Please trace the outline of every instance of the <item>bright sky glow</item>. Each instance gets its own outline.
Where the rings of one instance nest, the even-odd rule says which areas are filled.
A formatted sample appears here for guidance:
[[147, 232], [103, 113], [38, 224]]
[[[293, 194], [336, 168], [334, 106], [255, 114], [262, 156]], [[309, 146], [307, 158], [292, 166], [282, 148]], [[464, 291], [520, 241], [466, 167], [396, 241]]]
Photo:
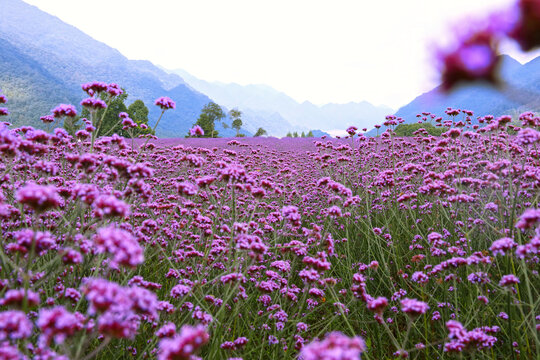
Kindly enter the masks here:
[[[512, 0], [260, 0], [49, 0], [24, 0], [76, 27], [96, 39], [117, 49], [130, 59], [146, 59], [170, 69], [181, 68], [204, 80], [250, 84], [258, 83], [270, 85], [300, 101], [308, 100], [316, 104], [349, 102], [366, 100], [377, 105], [382, 104], [397, 108], [435, 86], [438, 80], [433, 61], [434, 44], [449, 43], [455, 27], [468, 26], [470, 17], [480, 17], [487, 11], [506, 8], [512, 4]], [[503, 50], [522, 62], [538, 56], [540, 52], [522, 54], [514, 46], [508, 46]]]

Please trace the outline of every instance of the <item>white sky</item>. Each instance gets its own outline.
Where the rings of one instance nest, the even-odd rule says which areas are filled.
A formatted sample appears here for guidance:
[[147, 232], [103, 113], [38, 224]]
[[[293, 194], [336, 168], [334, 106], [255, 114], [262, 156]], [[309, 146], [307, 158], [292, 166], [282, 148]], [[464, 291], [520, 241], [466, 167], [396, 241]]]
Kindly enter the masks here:
[[[211, 81], [234, 82], [241, 84], [260, 83], [269, 85], [301, 101], [308, 100], [316, 104], [332, 102], [341, 103], [366, 100], [377, 105], [382, 104], [397, 108], [435, 86], [438, 80], [433, 61], [433, 44], [448, 43], [453, 28], [468, 26], [470, 16], [480, 16], [487, 11], [507, 8], [513, 0], [152, 0], [24, 0], [76, 27], [96, 39], [117, 49], [130, 59], [146, 59], [170, 69], [181, 68], [202, 79]], [[540, 53], [524, 54], [509, 46], [504, 50], [522, 62], [537, 57]]]

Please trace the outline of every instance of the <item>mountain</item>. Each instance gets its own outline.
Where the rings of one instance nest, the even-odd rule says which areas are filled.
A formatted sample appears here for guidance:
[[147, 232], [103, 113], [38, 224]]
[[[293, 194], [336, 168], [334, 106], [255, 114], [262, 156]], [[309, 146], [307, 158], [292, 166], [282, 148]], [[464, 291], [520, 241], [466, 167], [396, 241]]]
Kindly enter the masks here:
[[[153, 104], [153, 100], [161, 96], [169, 96], [177, 103], [177, 109], [167, 113], [157, 129], [158, 136], [184, 136], [197, 118], [202, 108], [210, 99], [186, 84], [180, 76], [166, 72], [147, 61], [129, 60], [116, 50], [94, 39], [72, 26], [20, 0], [0, 0], [2, 19], [0, 23], [0, 60], [0, 87], [10, 99], [9, 108], [12, 113], [9, 120], [19, 123], [26, 118], [27, 124], [38, 125], [37, 115], [46, 115], [52, 107], [63, 101], [68, 101], [77, 105], [84, 96], [79, 84], [95, 80], [117, 83], [129, 93], [128, 103], [141, 98], [150, 109], [150, 123], [155, 122], [160, 112]], [[33, 90], [22, 100], [16, 97], [23, 95], [21, 89], [29, 85]], [[39, 103], [35, 110], [29, 111], [29, 104], [33, 102]]]
[[49, 113], [53, 105], [61, 103], [78, 103], [80, 96], [76, 90], [51, 74], [38, 63], [31, 58], [22, 53], [10, 43], [0, 38], [0, 90], [9, 97], [8, 107], [11, 114], [8, 120], [15, 126], [30, 125], [35, 126], [40, 125], [39, 117]]
[[[440, 86], [435, 88], [430, 91], [419, 96], [411, 102], [398, 110], [395, 115], [404, 118], [406, 123], [417, 122], [416, 115], [422, 112], [428, 112], [445, 117], [444, 111], [448, 107], [472, 110], [476, 116], [491, 115], [498, 116], [527, 110], [534, 111], [540, 110], [540, 56], [523, 65], [508, 55], [501, 55], [500, 77], [504, 85], [497, 87], [485, 84], [476, 84], [463, 86], [447, 94], [442, 91]], [[367, 135], [375, 135], [375, 131], [371, 130]]]
[[352, 102], [345, 104], [329, 104], [318, 106], [308, 102], [299, 103], [287, 95], [266, 85], [241, 85], [233, 83], [209, 82], [199, 79], [182, 69], [178, 69], [169, 71], [180, 76], [193, 88], [207, 95], [216, 102], [229, 108], [237, 108], [243, 112], [255, 128], [261, 126], [267, 130], [269, 134], [282, 136], [289, 131], [307, 131], [311, 129], [319, 129], [325, 131], [339, 129], [343, 130], [352, 125], [369, 128], [378, 123], [387, 115], [393, 113], [393, 109], [383, 106], [375, 106], [367, 102]]

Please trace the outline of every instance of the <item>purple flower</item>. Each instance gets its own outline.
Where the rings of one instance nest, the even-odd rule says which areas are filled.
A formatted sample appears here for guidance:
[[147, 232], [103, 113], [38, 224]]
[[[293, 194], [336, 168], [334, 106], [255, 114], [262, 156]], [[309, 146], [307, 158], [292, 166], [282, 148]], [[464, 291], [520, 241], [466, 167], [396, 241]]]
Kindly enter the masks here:
[[0, 301], [0, 305], [4, 306], [8, 306], [13, 305], [13, 306], [22, 307], [26, 296], [26, 300], [29, 307], [33, 307], [37, 306], [40, 302], [40, 298], [38, 294], [30, 290], [20, 289], [10, 289], [5, 293], [3, 298]]
[[191, 291], [191, 287], [187, 285], [182, 284], [178, 284], [172, 288], [170, 293], [171, 297], [176, 298], [183, 297], [187, 295]]
[[6, 116], [10, 114], [10, 113], [7, 108], [3, 107], [0, 107], [0, 116]]
[[519, 278], [512, 274], [503, 275], [499, 283], [499, 285], [503, 287], [508, 286], [514, 285], [520, 283]]
[[527, 209], [520, 217], [518, 221], [515, 226], [515, 227], [519, 229], [524, 230], [534, 227], [539, 221], [540, 223], [540, 209]]
[[236, 247], [237, 249], [250, 250], [250, 256], [260, 255], [264, 254], [268, 251], [268, 247], [264, 243], [258, 236], [254, 235], [242, 234], [238, 234], [235, 239], [237, 244]]
[[46, 116], [41, 116], [40, 119], [43, 123], [50, 123], [54, 122], [55, 119], [53, 115], [44, 115]]
[[521, 146], [533, 145], [534, 144], [540, 142], [540, 132], [531, 128], [524, 128], [520, 130], [516, 136], [515, 143]]
[[388, 299], [385, 297], [379, 297], [375, 299], [368, 299], [367, 304], [367, 308], [371, 311], [375, 312], [376, 314], [381, 315], [384, 311], [388, 305]]
[[162, 110], [175, 109], [176, 105], [174, 101], [168, 97], [161, 97], [155, 100], [155, 105], [160, 107]]
[[106, 217], [108, 218], [117, 216], [123, 218], [129, 216], [130, 212], [130, 209], [128, 204], [112, 195], [99, 195], [92, 204], [93, 211], [92, 214], [97, 217], [101, 218]]
[[108, 96], [114, 97], [123, 94], [124, 91], [121, 89], [119, 85], [115, 83], [112, 83], [107, 86], [107, 93], [110, 95]]
[[468, 332], [459, 321], [450, 320], [446, 324], [449, 334], [450, 342], [445, 344], [444, 349], [445, 352], [460, 352], [468, 350], [480, 350], [490, 348], [494, 345], [497, 340], [497, 338], [486, 334], [486, 332], [480, 329], [475, 329]]
[[355, 135], [357, 130], [358, 130], [358, 128], [354, 126], [351, 126], [347, 128], [346, 131], [350, 136], [354, 136]]
[[0, 313], [0, 341], [7, 340], [15, 340], [29, 338], [32, 334], [33, 323], [27, 318], [26, 314], [20, 311], [4, 311]]
[[76, 332], [82, 329], [82, 325], [76, 315], [67, 311], [63, 306], [59, 306], [52, 309], [42, 309], [39, 314], [39, 317], [36, 323], [41, 332], [40, 340], [49, 345], [52, 340], [58, 344], [62, 344], [66, 338], [72, 335]]
[[513, 239], [509, 238], [502, 238], [493, 242], [490, 248], [491, 253], [492, 252], [493, 256], [501, 255], [505, 255], [506, 252], [517, 246]]
[[144, 261], [143, 250], [135, 238], [128, 232], [124, 230], [116, 228], [113, 224], [107, 227], [99, 229], [93, 240], [99, 251], [111, 254], [113, 257], [113, 263], [130, 267], [134, 267], [140, 264]]
[[81, 85], [83, 91], [85, 91], [89, 96], [93, 96], [102, 92], [107, 91], [108, 87], [108, 85], [104, 82], [95, 81], [87, 83]]
[[497, 53], [498, 40], [494, 32], [487, 30], [483, 30], [472, 34], [463, 39], [457, 48], [441, 55], [442, 71], [442, 86], [444, 90], [449, 90], [455, 87], [458, 83], [479, 80], [483, 80], [492, 83], [497, 83], [496, 72], [498, 68], [500, 60]]
[[[11, 360], [26, 360], [27, 358], [26, 356], [19, 352], [19, 351], [16, 347], [12, 346], [7, 343], [2, 343], [0, 347], [0, 359]], [[55, 359], [62, 360], [67, 360], [67, 358], [66, 358], [59, 357]]]
[[73, 105], [65, 104], [60, 104], [52, 110], [51, 111], [54, 117], [56, 118], [60, 118], [64, 116], [70, 117], [74, 117], [77, 115], [77, 111]]
[[190, 136], [203, 136], [204, 134], [204, 130], [199, 125], [195, 125], [194, 127], [189, 130]]
[[43, 212], [53, 208], [59, 207], [62, 203], [62, 199], [58, 193], [57, 188], [51, 185], [38, 185], [34, 183], [29, 183], [18, 190], [15, 197], [17, 201], [32, 208], [38, 212]]
[[429, 281], [429, 277], [424, 273], [420, 271], [416, 271], [418, 272], [413, 273], [412, 278], [413, 281], [418, 283], [423, 284], [427, 283]]
[[81, 101], [81, 105], [87, 108], [95, 110], [101, 109], [105, 109], [107, 107], [106, 103], [102, 100], [98, 98], [88, 98]]
[[230, 163], [232, 164], [227, 164], [219, 171], [221, 179], [225, 181], [240, 182], [246, 180], [246, 171], [243, 165], [236, 163]]
[[129, 309], [119, 308], [121, 307], [116, 307], [111, 310], [107, 311], [100, 316], [98, 320], [98, 329], [101, 334], [122, 339], [131, 339], [136, 335], [140, 322], [140, 317], [134, 313]]
[[472, 282], [470, 283], [481, 284], [485, 284], [490, 282], [489, 276], [487, 273], [481, 272], [475, 272], [477, 273], [472, 273], [468, 275], [468, 281]]
[[298, 207], [290, 205], [288, 206], [284, 206], [281, 211], [284, 218], [290, 221], [290, 222], [296, 226], [300, 226], [301, 222], [301, 216], [298, 210]]
[[510, 31], [509, 35], [520, 44], [523, 51], [528, 51], [540, 46], [540, 1], [536, 0], [518, 0], [517, 9], [519, 13], [519, 18], [511, 31]]
[[168, 322], [165, 324], [159, 329], [158, 330], [155, 335], [160, 338], [170, 338], [176, 335], [176, 326], [173, 322]]
[[179, 334], [171, 338], [164, 338], [159, 342], [158, 360], [187, 360], [191, 358], [191, 356], [197, 352], [199, 348], [206, 344], [210, 339], [205, 327], [200, 325], [195, 327], [184, 325], [180, 330]]
[[13, 237], [16, 242], [12, 244], [7, 245], [6, 249], [10, 251], [18, 251], [24, 254], [29, 252], [33, 248], [36, 253], [40, 254], [45, 251], [55, 246], [56, 244], [55, 238], [48, 232], [34, 231], [30, 229], [23, 229], [13, 233]]
[[350, 338], [341, 333], [336, 331], [329, 334], [323, 340], [319, 341], [315, 340], [303, 347], [298, 358], [304, 360], [359, 360], [362, 353], [367, 349], [364, 341], [361, 337], [357, 336]]
[[401, 305], [402, 311], [408, 314], [415, 316], [423, 314], [429, 309], [429, 306], [424, 302], [415, 299], [405, 298], [401, 301]]
[[195, 185], [189, 182], [182, 182], [177, 184], [177, 189], [180, 194], [188, 196], [192, 196], [197, 194], [198, 190], [198, 189], [197, 185]]

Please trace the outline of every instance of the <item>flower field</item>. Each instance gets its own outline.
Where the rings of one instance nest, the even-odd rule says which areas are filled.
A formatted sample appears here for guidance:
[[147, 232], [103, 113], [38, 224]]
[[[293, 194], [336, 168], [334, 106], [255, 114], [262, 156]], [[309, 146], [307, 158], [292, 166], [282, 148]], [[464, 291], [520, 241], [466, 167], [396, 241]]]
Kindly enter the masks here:
[[[59, 127], [50, 133], [30, 128], [0, 128], [0, 223], [2, 227], [0, 257], [0, 359], [74, 359], [282, 359], [325, 360], [410, 358], [415, 359], [533, 359], [540, 353], [540, 282], [538, 271], [540, 244], [538, 190], [540, 183], [539, 117], [529, 112], [520, 116], [521, 126], [508, 133], [508, 118], [481, 117], [480, 126], [473, 126], [466, 113], [457, 111], [442, 137], [429, 136], [421, 130], [412, 138], [397, 138], [390, 129], [378, 138], [367, 138], [351, 129], [344, 139], [276, 139], [268, 138], [127, 140], [116, 136], [93, 139], [91, 124], [74, 139]], [[162, 99], [162, 111], [173, 107]], [[57, 117], [68, 115], [59, 108]]]

